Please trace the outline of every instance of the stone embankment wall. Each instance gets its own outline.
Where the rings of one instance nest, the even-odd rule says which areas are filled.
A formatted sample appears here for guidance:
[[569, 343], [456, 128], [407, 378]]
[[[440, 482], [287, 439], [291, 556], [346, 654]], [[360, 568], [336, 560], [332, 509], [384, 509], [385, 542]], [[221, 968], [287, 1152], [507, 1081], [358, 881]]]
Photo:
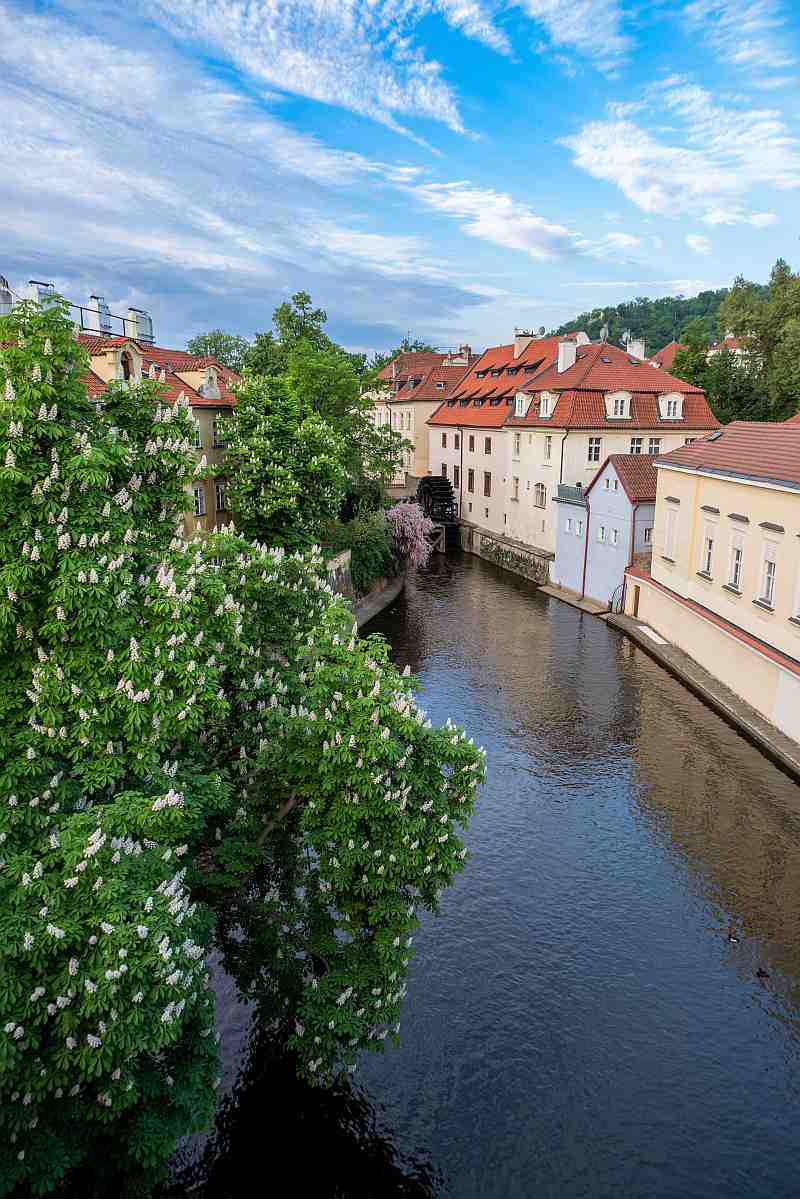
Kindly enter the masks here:
[[351, 574], [351, 550], [343, 551], [328, 561], [328, 577], [332, 587], [337, 593], [347, 597], [351, 601], [356, 619], [359, 627], [365, 624], [395, 600], [404, 587], [406, 575], [404, 570], [394, 577], [378, 579], [368, 593], [363, 596], [356, 596]]
[[460, 526], [460, 540], [461, 548], [518, 575], [540, 585], [548, 583], [553, 554], [498, 535], [490, 533], [463, 521]]

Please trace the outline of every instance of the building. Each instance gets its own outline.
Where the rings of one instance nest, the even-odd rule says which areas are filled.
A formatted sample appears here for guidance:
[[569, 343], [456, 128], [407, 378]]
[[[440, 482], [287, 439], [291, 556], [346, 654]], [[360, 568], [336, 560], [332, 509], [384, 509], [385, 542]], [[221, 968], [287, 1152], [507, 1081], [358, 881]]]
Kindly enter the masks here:
[[407, 476], [417, 479], [433, 472], [429, 459], [429, 442], [427, 421], [442, 401], [450, 395], [476, 357], [467, 344], [452, 353], [424, 352], [402, 352], [384, 367], [378, 376], [384, 386], [371, 392], [374, 408], [374, 418], [377, 426], [389, 424], [413, 445], [406, 451], [401, 468], [393, 482], [404, 485]]
[[621, 601], [626, 569], [635, 563], [649, 563], [654, 522], [657, 475], [654, 458], [646, 455], [615, 454], [607, 458], [585, 491], [568, 485], [560, 487], [555, 503], [556, 551], [550, 577], [555, 584], [610, 608], [614, 602]]
[[746, 359], [748, 355], [751, 351], [745, 341], [740, 338], [736, 338], [732, 333], [727, 332], [721, 341], [713, 343], [709, 348], [707, 358], [709, 360], [716, 355], [725, 350], [733, 354], [736, 358], [740, 362]]
[[185, 517], [185, 531], [189, 537], [199, 531], [210, 531], [230, 521], [227, 505], [226, 482], [221, 466], [224, 450], [219, 424], [220, 418], [231, 415], [236, 399], [231, 389], [240, 380], [236, 374], [211, 358], [196, 356], [182, 350], [168, 349], [125, 337], [79, 334], [78, 339], [90, 355], [90, 367], [83, 380], [91, 397], [99, 399], [112, 381], [136, 384], [147, 378], [161, 382], [164, 401], [172, 404], [182, 396], [187, 399], [196, 429], [195, 445], [198, 457], [204, 455], [210, 466], [220, 464], [220, 474], [212, 479], [194, 480], [190, 485], [193, 506]]
[[650, 365], [658, 369], [671, 370], [676, 356], [680, 352], [684, 351], [689, 348], [686, 344], [673, 340], [665, 346], [652, 357], [649, 360]]
[[635, 565], [627, 570], [625, 609], [690, 656], [785, 733], [800, 743], [800, 423], [734, 422], [708, 436], [659, 458], [652, 564], [649, 570]]

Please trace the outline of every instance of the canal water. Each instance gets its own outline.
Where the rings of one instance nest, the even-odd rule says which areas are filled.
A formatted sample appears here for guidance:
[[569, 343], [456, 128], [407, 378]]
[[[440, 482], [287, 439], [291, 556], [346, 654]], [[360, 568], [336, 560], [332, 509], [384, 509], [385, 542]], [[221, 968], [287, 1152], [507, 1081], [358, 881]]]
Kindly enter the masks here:
[[[488, 752], [488, 778], [466, 837], [471, 856], [466, 869], [419, 932], [403, 1022], [403, 1048], [363, 1060], [354, 1090], [326, 1096], [294, 1083], [267, 1045], [253, 1046], [202, 1194], [305, 1193], [317, 1196], [432, 1196], [459, 1199], [698, 1199], [797, 1196], [800, 1182], [800, 789], [618, 632], [471, 556], [439, 557], [367, 631], [386, 634], [400, 666], [408, 664], [419, 679], [422, 702], [435, 722], [452, 715]], [[293, 1147], [297, 1170], [292, 1187], [252, 1191], [243, 1182], [272, 1143]], [[233, 1005], [226, 1016], [234, 1032], [238, 1018]]]

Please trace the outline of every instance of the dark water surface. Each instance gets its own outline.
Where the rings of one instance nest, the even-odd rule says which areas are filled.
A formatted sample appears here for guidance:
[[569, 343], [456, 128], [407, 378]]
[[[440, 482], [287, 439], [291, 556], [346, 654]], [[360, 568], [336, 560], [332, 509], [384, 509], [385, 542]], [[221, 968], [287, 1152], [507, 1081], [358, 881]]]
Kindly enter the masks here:
[[[601, 621], [573, 610], [473, 557], [452, 554], [410, 583], [404, 597], [368, 627], [389, 637], [398, 662], [418, 674], [423, 705], [436, 723], [452, 715], [488, 752], [488, 778], [466, 837], [471, 856], [466, 869], [418, 934], [399, 1051], [365, 1059], [357, 1077], [361, 1092], [400, 1155], [426, 1160], [435, 1172], [424, 1193], [461, 1199], [577, 1199], [697, 1199], [798, 1196], [800, 1183], [800, 789], [635, 647]], [[317, 1185], [305, 1194], [409, 1195], [388, 1178], [363, 1187], [336, 1173], [346, 1160], [333, 1154], [330, 1189]], [[305, 1117], [303, 1098], [294, 1094], [298, 1120]]]

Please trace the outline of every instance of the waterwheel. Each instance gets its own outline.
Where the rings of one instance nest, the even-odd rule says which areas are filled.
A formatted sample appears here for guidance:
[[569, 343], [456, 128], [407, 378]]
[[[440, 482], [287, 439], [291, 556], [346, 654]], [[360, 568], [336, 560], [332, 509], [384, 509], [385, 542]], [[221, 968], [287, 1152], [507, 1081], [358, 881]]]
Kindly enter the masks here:
[[419, 481], [417, 489], [417, 500], [426, 516], [435, 521], [441, 521], [448, 522], [456, 520], [456, 502], [452, 486], [448, 478], [438, 475], [430, 475], [424, 477]]

